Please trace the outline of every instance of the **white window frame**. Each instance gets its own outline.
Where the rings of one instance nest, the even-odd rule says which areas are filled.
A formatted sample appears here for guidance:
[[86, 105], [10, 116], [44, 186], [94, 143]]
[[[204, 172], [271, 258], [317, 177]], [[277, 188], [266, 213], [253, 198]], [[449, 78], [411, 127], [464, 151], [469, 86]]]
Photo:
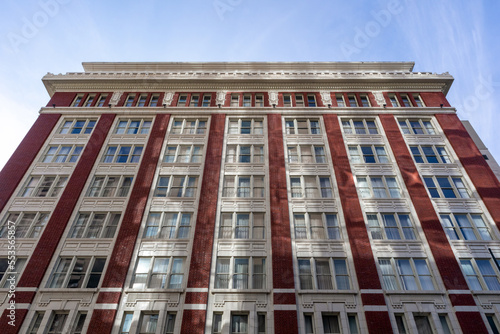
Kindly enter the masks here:
[[[159, 289], [182, 289], [184, 285], [184, 277], [186, 269], [186, 257], [168, 256], [139, 256], [137, 258], [130, 284], [130, 288], [136, 290]], [[155, 277], [159, 277], [162, 280], [157, 282], [159, 286], [155, 286], [152, 281]], [[138, 274], [145, 278], [138, 282], [137, 281]], [[167, 259], [166, 268], [162, 268], [161, 262], [163, 262], [163, 267]], [[157, 259], [161, 263], [155, 267]], [[145, 262], [149, 260], [149, 264]]]
[[304, 98], [304, 94], [300, 93], [296, 93], [294, 94], [295, 98], [295, 107], [304, 107], [305, 105]]
[[78, 311], [76, 316], [75, 321], [72, 327], [70, 334], [82, 334], [84, 331], [84, 325], [87, 318], [87, 312], [85, 311]]
[[146, 220], [146, 224], [143, 235], [143, 239], [189, 239], [191, 230], [192, 222], [194, 215], [192, 212], [185, 212], [169, 211], [167, 212], [149, 212], [148, 216]]
[[18, 195], [20, 197], [58, 197], [66, 185], [68, 181], [69, 177], [66, 175], [31, 175], [27, 180]]
[[327, 164], [327, 158], [325, 146], [321, 145], [287, 145], [287, 149], [288, 163], [314, 164]]
[[400, 213], [378, 212], [371, 213], [367, 211], [366, 218], [368, 229], [373, 240], [417, 240], [417, 232], [410, 213]]
[[[227, 146], [226, 151], [226, 163], [245, 164], [265, 164], [264, 155], [264, 145], [239, 144], [232, 144]], [[248, 161], [245, 161], [245, 157], [248, 157]]]
[[170, 133], [173, 134], [205, 135], [207, 130], [207, 119], [203, 118], [200, 119], [196, 118], [174, 118], [171, 126]]
[[[490, 258], [459, 258], [462, 271], [467, 281], [470, 290], [475, 291], [500, 291], [500, 274], [498, 267], [499, 260], [497, 258], [496, 263]], [[487, 271], [482, 271], [480, 266], [476, 263], [481, 260], [481, 263], [490, 265]], [[467, 261], [470, 266], [467, 266]], [[475, 279], [475, 282], [471, 281]]]
[[175, 330], [175, 324], [177, 316], [177, 312], [173, 311], [169, 311], [167, 312], [166, 313], [166, 319], [165, 330], [165, 334], [174, 334]]
[[[224, 179], [223, 188], [223, 192], [222, 197], [228, 197], [251, 198], [261, 198], [265, 197], [265, 175], [225, 175]], [[243, 186], [240, 182], [241, 180], [249, 177], [249, 181], [248, 187]], [[230, 186], [231, 178], [234, 185]], [[242, 190], [245, 190], [248, 189], [248, 192]]]
[[152, 123], [152, 119], [119, 119], [117, 123], [116, 128], [113, 134], [126, 135], [148, 134], [151, 128]]
[[137, 98], [137, 103], [136, 107], [146, 107], [148, 95], [149, 94], [143, 93], [141, 95], [140, 93], [138, 100]]
[[136, 97], [136, 93], [131, 93], [130, 95], [129, 93], [124, 103], [124, 107], [133, 107], [133, 104]]
[[399, 94], [402, 102], [403, 102], [403, 106], [401, 107], [408, 108], [413, 107], [412, 102], [410, 98], [407, 94], [403, 93], [401, 93]]
[[100, 94], [100, 95], [96, 104], [94, 105], [97, 107], [104, 107], [104, 104], [108, 96], [108, 94]]
[[[158, 177], [157, 184], [155, 188], [154, 197], [181, 197], [192, 198], [196, 196], [198, 186], [199, 178], [197, 175], [162, 175]], [[180, 186], [175, 182], [180, 180]]]
[[248, 313], [245, 313], [237, 311], [238, 312], [231, 312], [230, 327], [230, 334], [246, 334], [250, 333], [249, 318], [250, 318]]
[[127, 197], [133, 184], [134, 177], [129, 175], [95, 175], [92, 180], [87, 190], [86, 197]]
[[[470, 191], [463, 178], [458, 176], [422, 176], [426, 187], [428, 191], [431, 198], [456, 199], [465, 199], [470, 198]], [[445, 192], [443, 192], [443, 187], [439, 182], [439, 180], [444, 180], [441, 182], [446, 182], [451, 186], [444, 188], [452, 191], [455, 197], [448, 197]], [[461, 182], [461, 187], [456, 183], [460, 184]]]
[[186, 93], [180, 93], [179, 96], [177, 103], [177, 107], [186, 107], [188, 100], [188, 94]]
[[[450, 240], [471, 240], [469, 241], [484, 240], [489, 241], [494, 239], [493, 234], [485, 220], [481, 214], [473, 213], [440, 213], [440, 219], [444, 229]], [[458, 219], [459, 216], [462, 219]]]
[[83, 107], [91, 107], [92, 103], [93, 103], [95, 98], [96, 98], [96, 94], [88, 94], [88, 95], [84, 104], [83, 103]]
[[48, 221], [50, 216], [50, 212], [28, 212], [25, 211], [21, 212], [7, 212], [0, 226], [0, 238], [7, 238], [9, 234], [9, 231], [13, 231], [16, 238], [38, 238], [42, 233], [44, 228]]
[[[143, 145], [108, 145], [103, 155], [101, 163], [115, 163], [119, 164], [124, 163], [139, 163], [143, 152]], [[125, 161], [118, 161], [125, 157], [127, 157]], [[127, 150], [127, 148], [130, 152], [126, 153], [122, 150]]]
[[204, 95], [203, 93], [202, 106], [203, 107], [210, 107], [211, 101], [212, 96], [211, 95], [210, 93], [205, 93]]
[[[416, 163], [420, 163], [437, 164], [435, 163], [448, 164], [453, 163], [452, 159], [445, 146], [437, 145], [439, 146], [433, 145], [409, 145], [410, 151]], [[428, 149], [432, 151], [430, 155]], [[435, 161], [431, 158], [434, 157]]]
[[266, 220], [265, 216], [265, 212], [241, 212], [221, 212], [220, 216], [219, 233], [219, 239], [265, 239]]
[[27, 333], [28, 334], [37, 334], [38, 331], [45, 315], [45, 311], [36, 311], [33, 316], [30, 323]]
[[353, 118], [348, 119], [348, 118], [341, 119], [343, 132], [346, 134], [367, 135], [379, 134], [377, 123], [375, 119]]
[[200, 94], [196, 93], [197, 94], [191, 94], [190, 98], [189, 107], [198, 107], [200, 104]]
[[[49, 322], [47, 323], [46, 330], [45, 334], [63, 334], [68, 325], [66, 324], [68, 320], [69, 316], [69, 311], [61, 311], [57, 310], [59, 311], [52, 311]], [[62, 319], [58, 318], [62, 316]], [[60, 324], [59, 321], [63, 321]]]
[[388, 93], [389, 100], [391, 104], [391, 107], [399, 108], [400, 106], [399, 100], [398, 99], [396, 95], [397, 94], [391, 93], [389, 95]]
[[242, 106], [245, 107], [251, 107], [252, 105], [252, 95], [247, 93], [245, 93], [244, 95], [243, 93], [243, 97]]
[[294, 236], [296, 240], [314, 239], [327, 240], [341, 240], [342, 236], [337, 214], [332, 212], [293, 212], [294, 232]]
[[242, 134], [263, 135], [263, 119], [259, 118], [229, 118], [228, 127], [228, 134]]
[[[333, 314], [329, 312], [322, 312], [322, 317], [323, 333], [326, 334], [340, 334], [342, 329], [341, 323], [340, 316], [339, 314]], [[334, 321], [334, 326], [331, 326], [329, 322]]]
[[157, 331], [157, 329], [159, 321], [159, 311], [141, 311], [138, 325], [137, 332], [139, 334], [155, 334]]
[[75, 218], [67, 237], [69, 239], [83, 238], [87, 239], [106, 238], [113, 238], [117, 230], [121, 220], [121, 212], [95, 212], [79, 212]]
[[[402, 198], [402, 191], [396, 176], [367, 175], [369, 176], [356, 176], [356, 187], [361, 198], [364, 199], [379, 199], [398, 198]], [[380, 179], [382, 182], [382, 187], [374, 187], [373, 180], [375, 179]], [[394, 181], [395, 187], [390, 187], [388, 180]], [[385, 195], [381, 196], [381, 191], [383, 188]], [[366, 185], [364, 185], [362, 179], [366, 179]], [[375, 191], [374, 189], [378, 189], [379, 191]]]
[[[105, 271], [107, 259], [106, 257], [76, 256], [59, 256], [52, 270], [51, 274], [45, 288], [54, 288], [58, 289], [63, 288], [81, 289], [96, 288], [100, 287], [101, 279]], [[77, 276], [83, 276], [81, 287], [77, 287], [70, 286], [72, 279]], [[77, 260], [83, 260], [88, 261], [86, 271], [82, 272], [83, 267], [81, 267]], [[91, 282], [91, 276], [98, 276], [97, 286], [88, 286]], [[62, 277], [61, 285], [57, 283], [57, 277]], [[103, 265], [99, 272], [99, 265], [97, 261], [98, 261]], [[68, 261], [60, 268], [62, 261]], [[93, 268], [96, 266], [97, 264], [97, 268]]]
[[[350, 276], [349, 267], [346, 258], [339, 258], [317, 257], [310, 258], [306, 257], [298, 257], [299, 290], [348, 290], [352, 289], [352, 284]], [[328, 271], [324, 271], [324, 267], [317, 265], [320, 263], [328, 263]]]
[[[384, 145], [349, 145], [348, 148], [349, 156], [351, 163], [355, 164], [364, 163], [390, 163], [391, 160], [387, 151]], [[369, 149], [372, 152], [368, 152]], [[371, 160], [370, 157], [374, 157]]]
[[256, 93], [255, 96], [255, 107], [264, 107], [264, 94], [260, 93]]
[[371, 107], [370, 99], [369, 98], [367, 94], [360, 94], [360, 99], [362, 104], [361, 107]]
[[232, 93], [231, 96], [230, 107], [239, 107], [239, 103], [240, 93]]
[[291, 108], [293, 105], [292, 99], [292, 95], [289, 93], [284, 93], [283, 96], [283, 106]]
[[82, 100], [83, 100], [84, 94], [77, 94], [73, 101], [71, 105], [71, 107], [78, 107]]
[[[28, 262], [28, 258], [24, 257], [17, 257], [17, 256], [13, 259], [9, 257], [5, 256], [6, 257], [0, 257], [0, 288], [11, 288], [12, 285], [16, 286], [18, 282], [25, 267], [27, 262]], [[16, 278], [13, 281], [12, 277]]]
[[76, 163], [83, 151], [84, 145], [53, 145], [55, 146], [50, 146], [46, 149], [45, 153], [40, 162], [43, 163]]
[[315, 94], [307, 94], [306, 96], [308, 104], [308, 107], [317, 107], [316, 97]]
[[437, 134], [437, 131], [430, 119], [406, 118], [408, 119], [398, 119], [398, 123], [401, 129], [403, 135], [409, 134], [414, 135], [433, 135]]
[[321, 124], [319, 119], [311, 118], [313, 119], [305, 118], [286, 118], [285, 121], [285, 129], [287, 135], [302, 135], [306, 134], [311, 135], [319, 135], [322, 133]]
[[[406, 257], [398, 258], [384, 258], [378, 258], [378, 266], [379, 266], [384, 290], [389, 291], [396, 291], [400, 290], [411, 291], [433, 291], [437, 289], [437, 287], [433, 272], [428, 263], [427, 259], [423, 258], [410, 258]], [[408, 261], [412, 273], [403, 272], [400, 264], [403, 261]], [[417, 272], [416, 260], [420, 264], [425, 263], [426, 271]], [[411, 280], [415, 283], [416, 289], [410, 289], [406, 280], [405, 279]], [[423, 283], [427, 284], [432, 283], [432, 289], [425, 289]], [[383, 261], [384, 267], [382, 264]]]
[[94, 128], [97, 122], [97, 119], [65, 119], [62, 123], [58, 133], [61, 134], [66, 134], [70, 135], [77, 134], [90, 134]]
[[344, 94], [335, 94], [335, 98], [337, 103], [337, 107], [345, 108], [346, 106], [346, 104], [344, 98]]
[[[253, 257], [239, 257], [241, 256], [230, 257], [220, 256], [222, 257], [217, 257], [214, 289], [248, 290], [256, 290], [266, 289], [267, 270], [266, 257], [257, 256]], [[241, 261], [243, 264], [246, 259], [247, 265], [247, 272], [242, 272], [238, 271], [237, 262]], [[224, 268], [227, 267], [229, 271], [221, 271], [223, 261], [230, 265], [224, 264]]]
[[355, 94], [349, 94], [347, 95], [350, 106], [351, 107], [359, 107], [357, 99]]
[[[290, 182], [291, 198], [333, 198], [333, 189], [332, 180], [329, 175], [291, 175], [289, 180]], [[323, 183], [326, 179], [328, 182], [328, 186], [324, 186]]]
[[[185, 145], [169, 144], [165, 149], [165, 153], [163, 159], [163, 163], [196, 163], [198, 164], [202, 162], [203, 154], [203, 145]], [[174, 161], [166, 161], [171, 159]], [[180, 161], [182, 160], [188, 160], [186, 161]]]
[[421, 98], [420, 94], [416, 93], [412, 94], [413, 98], [415, 101], [417, 105], [415, 106], [418, 107], [426, 107], [422, 98]]

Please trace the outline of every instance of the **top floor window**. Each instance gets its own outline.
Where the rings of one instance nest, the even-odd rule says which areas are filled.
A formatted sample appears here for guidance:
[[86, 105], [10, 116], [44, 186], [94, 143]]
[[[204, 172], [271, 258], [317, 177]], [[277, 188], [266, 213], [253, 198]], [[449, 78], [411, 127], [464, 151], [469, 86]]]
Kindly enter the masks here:
[[316, 100], [314, 95], [312, 94], [308, 94], [307, 96], [308, 106], [311, 107], [316, 107]]
[[403, 103], [403, 106], [405, 107], [409, 107], [413, 106], [411, 104], [411, 102], [409, 98], [408, 95], [404, 94], [400, 94], [401, 99]]
[[199, 103], [199, 94], [192, 94], [190, 100], [189, 106], [192, 107], [198, 107]]
[[239, 105], [239, 98], [240, 94], [236, 93], [232, 93], [234, 94], [231, 94], [231, 99], [230, 106], [233, 107], [238, 107]]
[[96, 119], [77, 119], [75, 120], [65, 120], [62, 126], [59, 131], [59, 134], [90, 134], [92, 131], [96, 123]]
[[419, 94], [413, 94], [413, 98], [415, 102], [417, 105], [417, 107], [425, 107], [425, 106]]
[[342, 119], [342, 124], [344, 133], [349, 134], [378, 134], [378, 130], [376, 124], [374, 120], [366, 119]]
[[286, 119], [285, 124], [287, 134], [321, 134], [320, 124], [318, 119]]
[[344, 99], [343, 94], [336, 94], [335, 96], [338, 108], [339, 107], [345, 107], [346, 105]]
[[174, 119], [171, 130], [171, 134], [205, 134], [207, 126], [207, 119]]
[[211, 102], [211, 95], [209, 94], [205, 94], [203, 95], [203, 99], [202, 106], [205, 107], [209, 107]]
[[395, 94], [390, 94], [388, 95], [389, 99], [391, 105], [389, 106], [394, 107], [399, 107], [399, 103], [397, 98]]
[[96, 94], [89, 94], [84, 104], [84, 107], [90, 107], [94, 101], [94, 100], [96, 96]]
[[358, 102], [357, 104], [356, 96], [354, 95], [348, 95], [348, 99], [349, 101], [350, 107], [358, 107]]
[[432, 135], [437, 134], [430, 120], [414, 119], [400, 119], [399, 124], [403, 134], [427, 134]]
[[189, 95], [185, 94], [180, 94], [178, 99], [177, 106], [178, 107], [185, 107], [187, 103], [187, 96]]
[[83, 100], [83, 96], [85, 95], [82, 94], [78, 94], [73, 101], [72, 105], [70, 106], [74, 107], [78, 107], [82, 101]]
[[156, 107], [158, 106], [159, 98], [159, 94], [153, 94], [151, 97], [151, 99], [149, 105], [151, 107]]
[[228, 126], [228, 134], [255, 134], [259, 135], [263, 134], [263, 119], [249, 119], [243, 118], [241, 119], [230, 119]]
[[304, 107], [304, 98], [302, 94], [295, 94], [295, 103], [296, 107]]
[[106, 100], [108, 96], [107, 94], [101, 94], [99, 97], [99, 98], [96, 104], [97, 107], [103, 107]]
[[127, 97], [127, 98], [124, 105], [126, 107], [132, 107], [133, 105], [133, 103], [135, 99], [135, 94], [129, 94]]
[[256, 94], [255, 97], [255, 107], [264, 107], [264, 98], [263, 94]]
[[284, 107], [292, 107], [292, 103], [291, 94], [283, 94], [283, 101]]
[[251, 107], [252, 96], [249, 94], [244, 94], [243, 97], [243, 107]]

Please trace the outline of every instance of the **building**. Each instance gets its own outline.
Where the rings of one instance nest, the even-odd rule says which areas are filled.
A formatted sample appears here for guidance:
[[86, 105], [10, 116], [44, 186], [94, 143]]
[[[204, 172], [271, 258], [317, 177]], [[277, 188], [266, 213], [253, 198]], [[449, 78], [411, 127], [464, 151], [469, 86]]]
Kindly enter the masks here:
[[[371, 62], [251, 63], [84, 63], [84, 72], [43, 76], [50, 100], [0, 175], [0, 276], [0, 327], [3, 333], [270, 333], [498, 333], [500, 314], [500, 183], [489, 166], [498, 167], [485, 148], [467, 123], [465, 128], [445, 97], [454, 79], [448, 74], [413, 72], [413, 62]], [[18, 260], [12, 269], [12, 256]]]

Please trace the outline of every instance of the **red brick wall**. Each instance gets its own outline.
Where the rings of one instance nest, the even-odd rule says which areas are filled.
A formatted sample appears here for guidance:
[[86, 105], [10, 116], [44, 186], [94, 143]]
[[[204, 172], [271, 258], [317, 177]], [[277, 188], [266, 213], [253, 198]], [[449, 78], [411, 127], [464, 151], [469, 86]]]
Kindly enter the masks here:
[[5, 206], [34, 160], [59, 119], [60, 114], [41, 114], [37, 119], [16, 150], [6, 164], [0, 173], [0, 212]]
[[206, 311], [204, 310], [186, 310], [186, 308], [183, 312], [182, 325], [181, 330], [181, 334], [185, 334], [204, 333], [205, 329]]
[[365, 316], [367, 324], [368, 329], [370, 334], [384, 334], [393, 333], [393, 331], [388, 312], [382, 311], [383, 312], [373, 311], [365, 311]]
[[94, 309], [87, 331], [87, 333], [97, 333], [101, 334], [104, 333], [111, 333], [113, 326], [114, 320], [116, 316], [117, 311], [115, 309], [109, 310], [111, 309]]
[[466, 130], [456, 114], [437, 114], [436, 117], [449, 141], [456, 153], [470, 178], [499, 229], [500, 229], [500, 183]]
[[274, 334], [293, 334], [298, 333], [297, 316], [297, 311], [293, 310], [294, 311], [282, 310], [274, 310]]
[[76, 92], [56, 92], [47, 104], [47, 107], [52, 107], [54, 103], [57, 107], [69, 107], [75, 98], [77, 94]]
[[420, 96], [423, 100], [426, 107], [440, 107], [440, 104], [443, 104], [443, 107], [450, 107], [450, 105], [443, 93], [439, 92], [423, 92], [419, 94], [421, 95]]

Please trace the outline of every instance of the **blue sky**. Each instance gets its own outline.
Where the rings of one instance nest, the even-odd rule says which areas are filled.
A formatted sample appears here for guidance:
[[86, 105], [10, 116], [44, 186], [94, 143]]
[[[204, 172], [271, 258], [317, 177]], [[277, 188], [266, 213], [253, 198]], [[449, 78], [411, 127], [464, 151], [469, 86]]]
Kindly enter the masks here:
[[498, 19], [500, 1], [428, 0], [407, 0], [325, 1], [201, 0], [174, 1], [158, 0], [128, 1], [64, 0], [4, 0], [0, 14], [0, 110], [3, 121], [0, 125], [0, 169], [5, 164], [36, 118], [41, 106], [46, 105], [49, 97], [41, 81], [43, 74], [82, 71], [81, 62], [88, 61], [415, 61], [415, 71], [443, 73], [448, 71], [456, 79], [447, 97], [457, 109], [460, 118], [470, 120], [496, 159], [500, 161], [500, 145], [497, 136], [500, 113], [494, 101], [500, 92], [500, 65], [496, 58], [499, 54], [500, 23]]

